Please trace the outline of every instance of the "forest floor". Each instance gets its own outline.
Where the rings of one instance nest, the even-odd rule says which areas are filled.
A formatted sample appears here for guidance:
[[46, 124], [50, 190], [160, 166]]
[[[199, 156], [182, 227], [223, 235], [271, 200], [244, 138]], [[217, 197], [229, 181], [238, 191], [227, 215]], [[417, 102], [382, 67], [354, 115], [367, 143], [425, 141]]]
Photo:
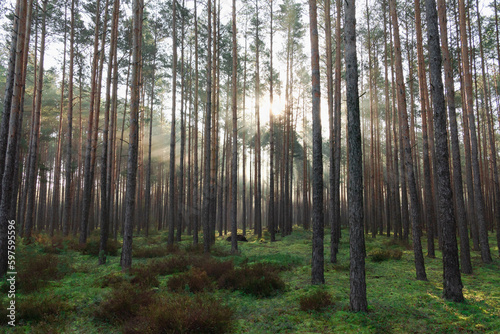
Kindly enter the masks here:
[[[149, 327], [143, 324], [153, 320], [156, 326], [171, 328], [172, 332], [215, 333], [226, 331], [243, 333], [500, 333], [500, 261], [496, 244], [491, 236], [490, 244], [494, 260], [492, 264], [486, 265], [481, 263], [479, 252], [472, 252], [473, 275], [462, 275], [465, 303], [448, 303], [442, 299], [442, 259], [440, 251], [436, 251], [436, 258], [425, 258], [428, 281], [416, 281], [412, 248], [385, 236], [366, 237], [366, 273], [368, 313], [350, 313], [349, 308], [349, 247], [346, 228], [342, 230], [343, 236], [337, 265], [329, 263], [329, 230], [325, 230], [325, 286], [319, 287], [310, 285], [312, 232], [296, 227], [292, 234], [271, 244], [267, 231], [262, 240], [247, 233], [248, 242], [238, 242], [240, 254], [230, 256], [230, 243], [222, 237], [217, 238], [211, 254], [218, 262], [202, 257], [200, 249], [191, 247], [191, 237], [184, 235], [178, 247], [166, 251], [166, 233], [155, 232], [147, 238], [143, 236], [134, 237], [134, 266], [138, 271], [122, 275], [120, 265], [120, 244], [116, 245], [115, 256], [108, 256], [106, 265], [98, 266], [95, 252], [98, 242], [97, 234], [91, 236], [88, 247], [84, 250], [75, 246], [77, 241], [59, 237], [51, 240], [45, 235], [38, 235], [35, 244], [27, 246], [18, 242], [16, 254], [18, 266], [16, 301], [16, 328], [6, 326], [7, 284], [1, 286], [1, 324], [7, 333], [138, 333], [157, 332], [159, 327]], [[241, 281], [248, 280], [249, 271], [242, 271], [228, 279], [223, 273], [228, 267], [212, 265], [219, 262], [227, 264], [232, 268], [257, 268], [256, 263], [263, 263], [261, 275], [267, 279], [248, 288], [241, 288]], [[183, 273], [190, 272], [192, 281], [180, 281], [175, 291], [174, 279]], [[166, 302], [158, 304], [150, 301], [159, 296], [166, 298]], [[196, 294], [196, 284], [191, 285], [193, 280], [200, 283], [202, 292]], [[204, 267], [210, 278], [201, 270], [195, 271], [192, 266]], [[323, 301], [324, 308], [311, 310]], [[170, 274], [175, 266], [179, 267], [178, 273]], [[180, 259], [180, 264], [171, 259]]]

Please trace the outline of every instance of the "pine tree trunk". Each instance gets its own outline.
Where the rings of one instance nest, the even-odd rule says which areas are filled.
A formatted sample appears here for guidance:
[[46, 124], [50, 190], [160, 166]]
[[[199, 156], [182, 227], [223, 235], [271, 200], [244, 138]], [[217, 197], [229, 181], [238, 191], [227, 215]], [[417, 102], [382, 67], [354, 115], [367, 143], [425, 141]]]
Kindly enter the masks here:
[[210, 235], [210, 222], [209, 218], [211, 209], [211, 191], [210, 186], [211, 180], [210, 176], [211, 152], [210, 150], [211, 146], [211, 123], [212, 101], [211, 97], [212, 95], [212, 54], [211, 50], [212, 42], [212, 36], [211, 31], [212, 27], [211, 22], [211, 4], [212, 0], [208, 0], [208, 24], [207, 26], [208, 30], [207, 35], [208, 39], [207, 56], [207, 97], [204, 134], [204, 170], [202, 216], [204, 247], [204, 252], [209, 253], [211, 244]]
[[464, 0], [459, 0], [459, 7], [460, 35], [462, 46], [461, 50], [462, 54], [462, 59], [465, 87], [466, 109], [470, 132], [471, 153], [474, 197], [474, 205], [479, 233], [481, 256], [483, 263], [491, 263], [492, 261], [489, 247], [488, 234], [484, 213], [484, 202], [483, 195], [481, 191], [481, 185], [478, 152], [478, 144], [473, 106], [472, 81], [469, 64], [469, 59], [465, 12], [465, 7]]
[[462, 291], [462, 285], [459, 267], [458, 247], [457, 246], [455, 216], [452, 190], [450, 181], [449, 158], [445, 102], [443, 85], [442, 80], [441, 65], [442, 61], [439, 39], [437, 13], [435, 0], [426, 0], [427, 31], [429, 50], [429, 60], [431, 84], [431, 91], [434, 110], [434, 130], [436, 142], [436, 149], [435, 162], [437, 178], [438, 182], [437, 187], [437, 195], [439, 206], [439, 218], [442, 227], [443, 243], [443, 297], [447, 300], [461, 303], [464, 299]]
[[[5, 92], [2, 116], [0, 127], [0, 161], [5, 161], [6, 155], [6, 151], [8, 142], [9, 126], [10, 117], [13, 95], [15, 80], [15, 71], [17, 52], [17, 41], [20, 28], [20, 8], [22, 4], [22, 0], [17, 0], [16, 3], [15, 14], [13, 18], [13, 26], [11, 38], [9, 61], [5, 85]], [[0, 164], [0, 178], [3, 175], [5, 164]], [[0, 187], [0, 200], [2, 196], [2, 187]]]
[[176, 100], [177, 78], [177, 48], [176, 25], [176, 0], [173, 0], [172, 5], [173, 14], [172, 25], [173, 61], [172, 68], [172, 115], [171, 122], [170, 145], [170, 159], [169, 185], [170, 189], [169, 198], [169, 228], [167, 245], [171, 247], [174, 243], [174, 235], [176, 223], [178, 218], [175, 214], [175, 143], [176, 139], [175, 134], [175, 122]]
[[194, 122], [195, 126], [194, 133], [194, 169], [193, 182], [194, 186], [193, 193], [193, 226], [193, 244], [196, 245], [198, 244], [199, 216], [199, 208], [198, 204], [199, 192], [200, 186], [199, 188], [198, 146], [198, 96], [199, 84], [198, 61], [198, 32], [197, 9], [197, 0], [194, 0], [194, 14], [195, 36], [195, 83], [194, 106]]
[[237, 237], [237, 175], [238, 171], [237, 150], [237, 138], [238, 134], [237, 123], [237, 67], [238, 63], [237, 54], [236, 6], [236, 0], [232, 0], [232, 5], [232, 130], [233, 134], [232, 141], [232, 151], [231, 174], [231, 253], [235, 254], [238, 252]]
[[74, 75], [74, 46], [75, 24], [75, 0], [72, 0], [71, 5], [70, 51], [69, 75], [68, 84], [68, 113], [67, 118], [68, 122], [67, 137], [66, 155], [65, 176], [66, 180], [63, 222], [63, 235], [68, 236], [70, 227], [73, 190], [74, 189], [72, 181], [72, 142], [73, 120], [73, 111], [74, 105], [73, 98], [74, 94], [73, 91], [74, 83], [73, 85]]
[[36, 178], [38, 167], [38, 153], [41, 119], [41, 109], [43, 85], [44, 67], [45, 44], [46, 34], [46, 20], [47, 0], [43, 1], [42, 14], [42, 25], [41, 38], [40, 53], [39, 68], [36, 99], [30, 140], [29, 157], [30, 164], [27, 171], [28, 196], [27, 201], [27, 212], [25, 226], [24, 236], [30, 243], [31, 239], [31, 234], [35, 219], [35, 204], [36, 182]]
[[313, 219], [312, 217], [313, 231], [312, 260], [312, 284], [324, 284], [324, 249], [323, 242], [324, 234], [323, 199], [323, 172], [322, 149], [321, 121], [320, 114], [320, 76], [318, 36], [317, 13], [317, 6], [315, 0], [309, 0], [310, 35], [311, 45], [311, 61], [312, 83], [312, 106], [313, 128]]
[[460, 261], [462, 274], [472, 274], [472, 268], [470, 255], [469, 234], [468, 236], [466, 214], [463, 193], [462, 168], [460, 156], [460, 149], [458, 137], [458, 129], [456, 117], [455, 102], [455, 95], [453, 79], [453, 71], [451, 63], [451, 58], [448, 47], [448, 40], [446, 10], [446, 4], [444, 0], [438, 0], [438, 13], [441, 42], [441, 47], [443, 55], [443, 61], [445, 77], [446, 94], [449, 116], [451, 147], [452, 151], [453, 181], [456, 213], [456, 217], [460, 239]]
[[112, 181], [108, 177], [109, 157], [110, 157], [109, 153], [112, 149], [110, 137], [112, 136], [110, 122], [111, 96], [111, 84], [113, 73], [114, 60], [117, 47], [118, 19], [119, 13], [119, 0], [115, 0], [113, 8], [112, 25], [109, 59], [107, 76], [106, 89], [105, 118], [103, 132], [103, 146], [101, 164], [101, 213], [100, 236], [99, 264], [106, 264], [106, 255], [107, 243], [109, 235], [110, 215], [110, 200], [111, 194], [109, 193], [110, 189], [108, 182]]
[[25, 0], [21, 0], [19, 4], [19, 31], [17, 39], [17, 51], [16, 62], [14, 70], [15, 76], [15, 86], [13, 91], [12, 106], [10, 114], [9, 123], [8, 140], [6, 148], [4, 168], [2, 179], [2, 197], [0, 201], [0, 277], [4, 276], [7, 272], [8, 257], [7, 238], [8, 221], [15, 217], [9, 217], [11, 206], [11, 197], [14, 180], [13, 179], [16, 161], [17, 135], [20, 130], [20, 123], [23, 95], [25, 80], [25, 53], [29, 52], [25, 48], [25, 40], [30, 38], [26, 31], [26, 25], [31, 21], [26, 19], [31, 15], [27, 15], [28, 6]]
[[407, 183], [410, 200], [410, 205], [412, 224], [413, 244], [417, 277], [418, 280], [427, 280], [421, 243], [420, 236], [419, 224], [421, 220], [418, 200], [418, 196], [414, 172], [409, 134], [408, 115], [406, 109], [406, 98], [403, 74], [398, 19], [396, 11], [396, 7], [395, 0], [390, 0], [391, 11], [394, 33], [395, 60], [398, 106], [400, 117], [400, 127], [401, 131], [400, 136], [404, 150], [404, 163]]
[[348, 117], [348, 158], [349, 166], [348, 175], [349, 179], [348, 190], [348, 199], [350, 234], [350, 305], [351, 311], [358, 312], [366, 312], [367, 308], [365, 270], [365, 244], [363, 228], [363, 181], [361, 139], [360, 114], [358, 86], [358, 69], [356, 51], [356, 34], [355, 1], [344, 3], [345, 19], [345, 52], [346, 74], [347, 113]]
[[[92, 140], [93, 132], [98, 130], [94, 128], [94, 117], [97, 117], [95, 110], [99, 107], [95, 105], [97, 85], [96, 79], [98, 67], [98, 56], [100, 15], [96, 15], [94, 38], [93, 59], [91, 73], [91, 82], [90, 105], [88, 124], [84, 171], [83, 174], [84, 178], [82, 207], [82, 215], [80, 225], [80, 233], [79, 244], [85, 244], [87, 239], [87, 231], [88, 227], [92, 188], [91, 167]], [[96, 5], [96, 13], [100, 13], [100, 0], [97, 0]]]
[[133, 1], [133, 26], [132, 73], [130, 111], [129, 146], [127, 169], [127, 185], [125, 203], [126, 208], [123, 237], [123, 243], [121, 261], [122, 270], [126, 270], [130, 268], [132, 264], [132, 250], [134, 214], [135, 208], [136, 180], [137, 176], [138, 142], [139, 95], [140, 85], [139, 79], [140, 67], [140, 56], [142, 33], [142, 15], [143, 2], [140, 0]]

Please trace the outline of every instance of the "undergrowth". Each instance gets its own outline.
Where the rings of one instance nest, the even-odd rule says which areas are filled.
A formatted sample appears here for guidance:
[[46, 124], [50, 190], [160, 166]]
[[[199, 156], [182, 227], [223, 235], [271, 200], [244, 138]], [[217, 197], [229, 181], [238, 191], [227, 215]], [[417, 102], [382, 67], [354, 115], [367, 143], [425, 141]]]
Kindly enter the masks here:
[[[98, 233], [92, 233], [84, 250], [75, 238], [56, 235], [52, 238], [44, 234], [36, 235], [32, 245], [20, 244], [16, 251], [17, 287], [16, 295], [17, 317], [16, 329], [6, 328], [6, 333], [214, 333], [430, 333], [495, 333], [500, 327], [500, 261], [496, 257], [491, 265], [482, 264], [479, 252], [471, 252], [474, 274], [462, 276], [466, 303], [457, 304], [442, 300], [442, 253], [437, 249], [435, 259], [425, 258], [428, 281], [424, 282], [415, 280], [414, 258], [410, 243], [383, 236], [366, 239], [366, 277], [368, 304], [368, 313], [353, 313], [349, 311], [349, 254], [348, 231], [344, 229], [336, 264], [329, 263], [329, 238], [325, 238], [325, 284], [321, 287], [311, 286], [311, 232], [295, 227], [293, 234], [284, 238], [277, 234], [278, 241], [271, 243], [264, 233], [264, 243], [251, 233], [247, 234], [248, 242], [238, 244], [240, 254], [230, 255], [230, 244], [222, 237], [217, 237], [210, 256], [204, 254], [202, 245], [193, 246], [189, 237], [171, 248], [166, 247], [167, 233], [154, 231], [149, 237], [134, 237], [135, 252], [143, 252], [142, 257], [134, 256], [131, 270], [122, 273], [119, 254], [120, 242], [115, 244], [116, 252], [110, 252], [105, 265], [98, 266], [96, 255]], [[6, 318], [7, 295], [3, 293], [0, 301], [2, 324]], [[492, 254], [498, 254], [497, 246], [491, 246]], [[491, 245], [497, 245], [492, 234]], [[3, 282], [2, 292], [8, 288]]]

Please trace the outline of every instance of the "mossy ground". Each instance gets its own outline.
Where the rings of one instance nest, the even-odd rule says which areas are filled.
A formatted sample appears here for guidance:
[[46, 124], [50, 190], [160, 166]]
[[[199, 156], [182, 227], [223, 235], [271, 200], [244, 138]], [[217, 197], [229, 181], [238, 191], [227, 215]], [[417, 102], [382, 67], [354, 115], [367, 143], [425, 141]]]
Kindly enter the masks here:
[[[442, 300], [442, 259], [440, 250], [436, 252], [436, 258], [425, 258], [428, 281], [416, 281], [412, 250], [404, 245], [390, 242], [386, 236], [366, 237], [367, 254], [374, 250], [397, 249], [402, 250], [402, 258], [373, 262], [368, 254], [366, 261], [367, 294], [369, 307], [368, 313], [350, 313], [349, 308], [349, 263], [347, 230], [343, 230], [343, 236], [337, 265], [329, 263], [329, 237], [325, 237], [325, 286], [319, 288], [310, 284], [311, 246], [312, 232], [296, 228], [292, 234], [271, 244], [268, 233], [259, 241], [255, 236], [247, 235], [249, 242], [238, 243], [240, 255], [230, 256], [230, 243], [218, 236], [213, 253], [218, 260], [232, 259], [236, 267], [257, 262], [271, 263], [281, 268], [280, 276], [286, 284], [285, 291], [268, 298], [258, 298], [241, 292], [215, 289], [211, 294], [233, 308], [234, 332], [239, 333], [470, 333], [479, 332], [500, 333], [500, 260], [493, 236], [489, 239], [494, 260], [490, 265], [482, 265], [478, 251], [472, 253], [474, 274], [462, 276], [466, 302], [459, 304]], [[97, 257], [69, 249], [63, 249], [57, 256], [69, 262], [73, 270], [68, 271], [63, 278], [50, 282], [37, 291], [26, 293], [19, 291], [16, 298], [18, 309], [22, 301], [35, 297], [52, 299], [64, 302], [61, 314], [36, 321], [17, 318], [15, 328], [3, 327], [7, 333], [121, 333], [122, 327], [96, 319], [95, 310], [109, 295], [112, 288], [102, 282], [116, 276], [121, 276], [120, 256], [108, 256], [107, 265], [97, 266]], [[311, 294], [318, 289], [323, 289], [331, 295], [333, 304], [319, 311], [300, 311], [300, 298]], [[157, 233], [147, 238], [140, 236], [134, 238], [134, 247], [150, 247], [166, 246], [166, 233]], [[25, 246], [18, 242], [17, 258], [34, 251], [43, 252], [43, 246]], [[172, 275], [158, 276], [159, 284], [154, 290], [167, 293], [167, 282]], [[147, 263], [157, 259], [179, 256], [175, 253], [166, 254], [155, 259], [135, 258], [132, 265]], [[180, 246], [181, 251], [191, 243], [190, 236], [184, 236]], [[2, 291], [2, 309], [6, 305], [7, 297]]]

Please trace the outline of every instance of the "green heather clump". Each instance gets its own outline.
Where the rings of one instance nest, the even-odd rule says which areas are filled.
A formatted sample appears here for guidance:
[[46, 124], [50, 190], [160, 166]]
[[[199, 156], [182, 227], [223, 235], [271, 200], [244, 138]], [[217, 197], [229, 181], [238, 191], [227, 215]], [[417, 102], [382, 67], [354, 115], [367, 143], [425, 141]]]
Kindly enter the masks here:
[[[84, 245], [77, 245], [75, 249], [85, 255], [99, 256], [100, 245], [100, 241], [99, 237], [91, 236]], [[109, 256], [116, 256], [120, 253], [117, 251], [122, 247], [121, 243], [115, 240], [109, 239], [107, 243], [106, 252]]]
[[167, 286], [170, 291], [177, 292], [183, 292], [183, 291], [195, 293], [205, 291], [209, 291], [213, 290], [213, 286], [212, 281], [209, 277], [206, 272], [198, 268], [193, 268], [187, 272], [174, 275], [173, 277], [168, 280]]
[[219, 288], [242, 291], [247, 294], [259, 297], [268, 297], [276, 295], [279, 291], [284, 291], [285, 287], [285, 283], [283, 281], [277, 274], [273, 267], [262, 263], [257, 263], [251, 266], [244, 266], [241, 268], [230, 271], [222, 276], [218, 281]]
[[44, 320], [49, 322], [56, 321], [59, 317], [63, 316], [65, 312], [70, 312], [72, 308], [69, 303], [60, 297], [53, 294], [44, 295], [37, 295], [31, 294], [18, 300], [16, 318], [23, 322], [29, 322], [27, 321], [37, 322]]
[[303, 311], [309, 312], [312, 311], [319, 311], [330, 306], [334, 304], [332, 300], [332, 296], [328, 292], [323, 289], [315, 289], [313, 292], [303, 296], [301, 296], [299, 300], [300, 308]]
[[385, 249], [385, 250], [377, 248], [368, 253], [368, 255], [370, 258], [372, 262], [380, 262], [385, 261], [390, 259], [399, 260], [400, 260], [403, 254], [402, 250], [396, 249]]
[[233, 318], [234, 310], [217, 299], [206, 294], [196, 295], [192, 296], [175, 294], [171, 295], [158, 296], [153, 303], [146, 307], [142, 308], [138, 316], [132, 318], [123, 325], [123, 333], [130, 334], [155, 333], [197, 333], [201, 334], [208, 333], [230, 333], [233, 329]]
[[39, 253], [33, 248], [27, 247], [17, 256], [17, 270], [16, 285], [19, 290], [23, 292], [31, 292], [36, 291], [45, 286], [51, 281], [59, 280], [72, 271], [71, 267], [68, 260], [53, 254], [47, 254]]
[[116, 286], [106, 300], [100, 303], [94, 313], [95, 318], [104, 321], [114, 323], [120, 323], [137, 315], [142, 307], [149, 305], [153, 300], [153, 291], [146, 289], [139, 289], [135, 286], [127, 282], [121, 284]]

